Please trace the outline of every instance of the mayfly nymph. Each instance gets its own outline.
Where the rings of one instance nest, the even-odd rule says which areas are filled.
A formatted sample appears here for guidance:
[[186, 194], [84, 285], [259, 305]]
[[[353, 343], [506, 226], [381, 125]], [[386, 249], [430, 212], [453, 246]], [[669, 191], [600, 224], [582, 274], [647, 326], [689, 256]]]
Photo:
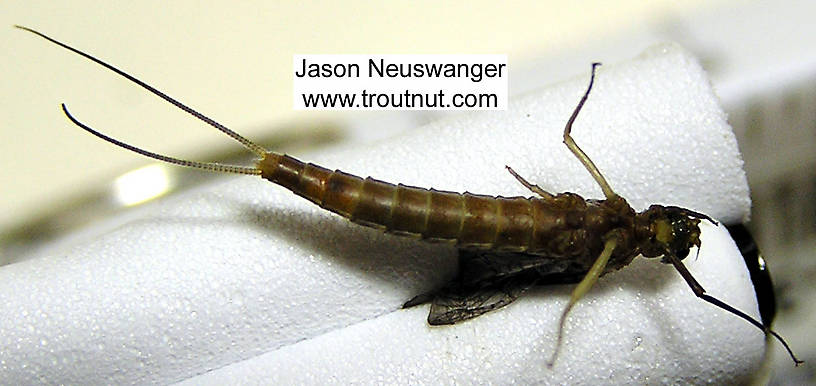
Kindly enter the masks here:
[[405, 307], [431, 302], [428, 323], [434, 325], [453, 324], [508, 305], [527, 289], [535, 285], [577, 283], [560, 318], [556, 346], [547, 365], [552, 366], [561, 347], [565, 320], [571, 309], [590, 289], [600, 276], [627, 266], [639, 255], [672, 265], [691, 288], [696, 296], [747, 321], [779, 341], [797, 365], [801, 363], [781, 336], [749, 315], [707, 294], [682, 263], [693, 247], [701, 247], [699, 222], [717, 223], [705, 214], [674, 206], [653, 205], [639, 214], [614, 191], [599, 170], [570, 136], [571, 129], [592, 88], [598, 63], [593, 63], [589, 85], [566, 123], [563, 134], [563, 142], [587, 170], [603, 191], [605, 198], [600, 200], [586, 199], [574, 193], [552, 194], [526, 180], [508, 166], [507, 170], [536, 197], [505, 197], [443, 191], [389, 183], [368, 177], [363, 178], [298, 160], [290, 156], [269, 151], [222, 125], [119, 69], [92, 56], [26, 27], [16, 26], [97, 63], [135, 83], [157, 96], [232, 137], [259, 157], [255, 166], [241, 166], [183, 160], [147, 151], [106, 136], [76, 119], [63, 103], [63, 112], [75, 125], [108, 142], [151, 158], [174, 164], [217, 172], [256, 175], [282, 186], [321, 207], [359, 224], [395, 234], [433, 241], [445, 240], [459, 247], [460, 271], [458, 278], [436, 292], [419, 295], [405, 303]]

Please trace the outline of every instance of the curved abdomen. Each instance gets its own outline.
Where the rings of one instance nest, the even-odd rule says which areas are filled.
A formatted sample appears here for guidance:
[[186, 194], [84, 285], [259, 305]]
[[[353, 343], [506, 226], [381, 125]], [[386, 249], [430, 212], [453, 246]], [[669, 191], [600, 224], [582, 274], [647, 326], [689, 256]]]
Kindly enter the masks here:
[[290, 156], [270, 153], [258, 164], [263, 178], [280, 185], [324, 208], [360, 224], [400, 235], [413, 236], [432, 241], [453, 241], [460, 247], [515, 252], [553, 251], [552, 241], [564, 236], [563, 227], [567, 226], [564, 213], [560, 213], [542, 200], [522, 197], [497, 197], [467, 193], [448, 192], [389, 183], [370, 178], [362, 178], [339, 171], [334, 171], [309, 163], [304, 163]]

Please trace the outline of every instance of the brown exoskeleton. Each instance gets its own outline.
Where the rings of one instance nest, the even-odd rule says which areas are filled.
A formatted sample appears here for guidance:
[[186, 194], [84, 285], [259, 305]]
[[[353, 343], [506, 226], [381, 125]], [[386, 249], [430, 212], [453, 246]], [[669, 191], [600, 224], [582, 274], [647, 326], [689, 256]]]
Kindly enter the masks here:
[[589, 86], [566, 124], [563, 135], [564, 143], [589, 172], [605, 194], [604, 200], [587, 200], [574, 193], [552, 194], [528, 182], [508, 166], [508, 171], [522, 184], [539, 197], [502, 197], [442, 191], [389, 183], [370, 178], [363, 178], [300, 161], [290, 156], [269, 151], [130, 75], [94, 57], [28, 28], [17, 26], [97, 63], [126, 78], [235, 139], [259, 157], [255, 167], [226, 165], [182, 160], [146, 151], [104, 135], [74, 118], [63, 103], [63, 111], [74, 124], [111, 143], [151, 158], [174, 164], [218, 172], [256, 175], [282, 186], [324, 208], [357, 223], [391, 233], [434, 241], [443, 240], [455, 243], [460, 249], [461, 270], [458, 278], [437, 292], [418, 296], [404, 304], [408, 307], [430, 301], [431, 309], [428, 321], [431, 325], [451, 324], [475, 317], [513, 302], [526, 289], [538, 284], [578, 283], [560, 319], [556, 348], [548, 365], [553, 366], [562, 342], [564, 322], [571, 309], [602, 275], [623, 268], [639, 255], [649, 258], [661, 257], [661, 262], [673, 265], [698, 297], [749, 322], [781, 342], [797, 365], [801, 363], [781, 336], [752, 317], [707, 294], [682, 263], [692, 247], [700, 247], [700, 220], [717, 223], [706, 215], [679, 207], [655, 205], [637, 214], [626, 200], [616, 194], [598, 169], [570, 136], [571, 127], [589, 95], [599, 63], [593, 63]]

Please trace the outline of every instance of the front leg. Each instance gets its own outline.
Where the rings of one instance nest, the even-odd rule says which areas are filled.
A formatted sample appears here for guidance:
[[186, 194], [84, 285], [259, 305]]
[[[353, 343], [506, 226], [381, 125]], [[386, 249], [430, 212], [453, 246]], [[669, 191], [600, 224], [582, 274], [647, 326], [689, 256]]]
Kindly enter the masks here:
[[770, 325], [766, 325], [760, 322], [743, 312], [714, 297], [707, 294], [705, 290], [691, 274], [682, 262], [676, 256], [668, 252], [664, 256], [666, 260], [671, 263], [680, 274], [690, 287], [696, 296], [724, 310], [742, 318], [758, 328], [766, 334], [769, 334], [776, 338], [784, 347], [794, 362], [796, 367], [805, 362], [796, 357], [792, 350], [784, 338], [770, 328]]

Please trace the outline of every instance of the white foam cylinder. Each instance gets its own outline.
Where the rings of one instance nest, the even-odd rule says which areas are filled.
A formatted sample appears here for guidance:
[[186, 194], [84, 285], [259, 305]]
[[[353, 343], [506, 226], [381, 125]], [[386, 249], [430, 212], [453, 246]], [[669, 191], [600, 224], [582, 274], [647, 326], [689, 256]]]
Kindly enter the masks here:
[[[742, 320], [697, 299], [671, 266], [640, 258], [621, 271], [604, 276], [568, 318], [562, 354], [553, 370], [544, 366], [554, 347], [558, 319], [572, 286], [540, 287], [508, 307], [454, 326], [432, 327], [426, 324], [427, 305], [401, 311], [400, 305], [412, 296], [441, 286], [456, 273], [456, 249], [402, 238], [355, 225], [259, 178], [232, 177], [163, 201], [92, 232], [100, 235], [55, 253], [0, 268], [0, 383], [164, 383], [185, 380], [195, 384], [252, 383], [361, 383], [544, 382], [548, 383], [721, 382], [745, 379], [760, 362], [764, 348], [764, 334]], [[612, 187], [639, 211], [655, 202], [688, 207], [726, 222], [747, 218], [751, 201], [736, 142], [702, 69], [688, 53], [674, 46], [659, 46], [626, 63], [600, 67], [592, 94], [573, 128], [574, 138], [605, 175]], [[512, 101], [509, 111], [469, 114], [435, 123], [374, 146], [300, 157], [324, 166], [392, 182], [448, 190], [507, 196], [530, 194], [503, 169], [508, 164], [531, 181], [552, 192], [572, 191], [590, 198], [602, 198], [601, 190], [561, 142], [563, 126], [585, 89], [590, 71], [589, 63], [581, 76]], [[756, 317], [758, 307], [741, 256], [724, 230], [706, 224], [699, 257], [685, 259], [689, 268], [709, 293]]]

